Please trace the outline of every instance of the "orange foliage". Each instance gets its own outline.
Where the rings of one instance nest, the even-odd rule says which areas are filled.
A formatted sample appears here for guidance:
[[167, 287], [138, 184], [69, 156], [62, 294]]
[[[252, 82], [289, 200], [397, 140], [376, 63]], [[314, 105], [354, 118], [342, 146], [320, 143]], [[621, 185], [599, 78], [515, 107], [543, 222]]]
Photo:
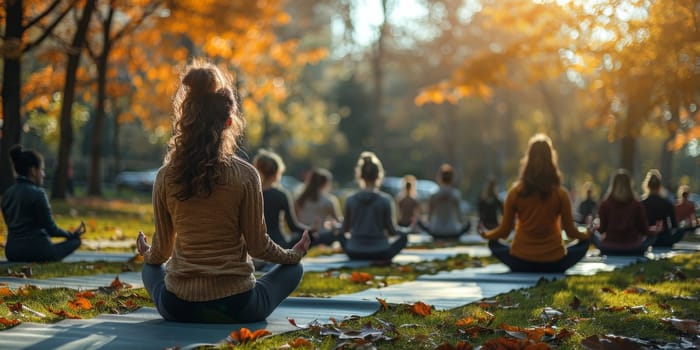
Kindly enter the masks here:
[[245, 343], [256, 340], [258, 338], [272, 334], [271, 332], [265, 329], [260, 329], [252, 332], [247, 328], [242, 328], [236, 332], [235, 330], [230, 333], [229, 337], [233, 343]]
[[0, 324], [1, 324], [8, 327], [14, 326], [19, 324], [22, 321], [15, 319], [8, 319], [4, 317], [0, 317]]
[[379, 303], [380, 303], [382, 310], [388, 310], [389, 308], [389, 306], [385, 300], [380, 298], [376, 298]]
[[7, 286], [6, 285], [2, 285], [1, 287], [0, 285], [0, 297], [11, 296], [15, 295], [14, 294], [11, 289]]
[[91, 298], [95, 297], [95, 293], [91, 291], [86, 291], [84, 292], [80, 292], [76, 293], [76, 297], [81, 298]]
[[51, 308], [49, 308], [49, 312], [50, 312], [58, 316], [70, 319], [81, 319], [83, 318], [77, 315], [71, 314], [64, 310], [55, 310]]
[[293, 340], [289, 341], [287, 344], [292, 348], [296, 348], [312, 346], [314, 345], [307, 339], [302, 337], [298, 337]]
[[410, 311], [413, 313], [417, 315], [423, 316], [427, 316], [431, 314], [432, 312], [432, 306], [426, 304], [420, 301], [419, 301], [410, 306]]
[[374, 276], [370, 274], [365, 272], [357, 272], [355, 271], [351, 273], [349, 280], [356, 283], [365, 283], [369, 281], [373, 280]]
[[88, 310], [92, 309], [92, 305], [90, 301], [87, 299], [82, 297], [78, 297], [78, 298], [68, 302], [68, 305], [71, 309], [76, 310], [82, 309], [84, 310]]

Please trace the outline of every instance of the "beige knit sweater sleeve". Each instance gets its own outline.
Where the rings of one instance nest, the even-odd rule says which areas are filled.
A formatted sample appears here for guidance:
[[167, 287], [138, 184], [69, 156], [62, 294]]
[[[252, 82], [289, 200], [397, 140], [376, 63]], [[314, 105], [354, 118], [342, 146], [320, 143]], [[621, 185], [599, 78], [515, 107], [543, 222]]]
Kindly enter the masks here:
[[157, 175], [154, 184], [152, 196], [152, 200], [154, 212], [155, 233], [152, 240], [151, 247], [144, 255], [144, 262], [150, 264], [161, 264], [167, 261], [172, 254], [174, 246], [176, 233], [173, 226], [173, 222], [167, 207], [166, 195], [165, 176], [166, 169], [162, 166]]

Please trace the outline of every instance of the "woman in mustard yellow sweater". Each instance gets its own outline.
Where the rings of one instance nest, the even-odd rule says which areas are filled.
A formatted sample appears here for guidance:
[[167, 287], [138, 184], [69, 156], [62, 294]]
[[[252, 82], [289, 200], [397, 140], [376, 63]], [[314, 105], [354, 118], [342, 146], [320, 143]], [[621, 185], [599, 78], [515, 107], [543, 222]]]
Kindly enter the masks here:
[[[235, 141], [243, 131], [244, 123], [229, 79], [213, 64], [196, 61], [187, 67], [174, 99], [175, 117], [174, 130], [164, 164], [157, 174], [153, 191], [155, 233], [150, 247], [142, 231], [137, 239], [137, 249], [144, 257], [142, 276], [145, 287], [159, 312], [165, 319], [182, 322], [229, 323], [263, 321], [299, 284], [303, 271], [300, 261], [308, 248], [310, 240], [306, 232], [292, 249], [283, 249], [267, 236], [263, 212], [263, 201], [260, 178], [253, 166], [235, 155]], [[279, 264], [256, 281], [251, 257], [257, 258]]]
[[[513, 271], [548, 272], [563, 272], [583, 258], [588, 250], [590, 232], [580, 233], [574, 224], [570, 199], [566, 190], [562, 187], [556, 159], [556, 153], [552, 147], [550, 138], [543, 134], [537, 134], [530, 139], [527, 153], [521, 161], [519, 181], [509, 190], [504, 206], [502, 222], [498, 227], [490, 231], [481, 233], [484, 238], [489, 239], [489, 245], [493, 254]], [[568, 237], [578, 239], [575, 245], [565, 246], [562, 239], [562, 226]], [[508, 237], [515, 226], [515, 235], [510, 246], [498, 241]]]

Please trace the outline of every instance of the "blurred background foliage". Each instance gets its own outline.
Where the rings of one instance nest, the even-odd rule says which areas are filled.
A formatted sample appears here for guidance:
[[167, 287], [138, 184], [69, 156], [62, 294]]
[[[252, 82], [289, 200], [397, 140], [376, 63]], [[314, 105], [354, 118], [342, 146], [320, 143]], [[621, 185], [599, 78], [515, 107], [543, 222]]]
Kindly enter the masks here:
[[[517, 178], [518, 167], [529, 136], [540, 131], [552, 136], [566, 185], [574, 191], [585, 181], [593, 181], [597, 196], [605, 191], [610, 173], [620, 166], [632, 169], [638, 184], [648, 168], [660, 168], [669, 189], [688, 183], [695, 193], [700, 185], [700, 130], [697, 110], [700, 38], [700, 7], [695, 0], [654, 1], [648, 0], [264, 0], [239, 1], [217, 0], [3, 0], [1, 13], [3, 72], [2, 145], [0, 163], [0, 191], [11, 183], [6, 147], [18, 141], [45, 154], [52, 197], [62, 199], [71, 167], [74, 181], [90, 196], [101, 196], [121, 171], [155, 169], [161, 164], [171, 125], [171, 97], [180, 70], [190, 57], [205, 56], [229, 71], [238, 86], [248, 130], [241, 141], [242, 155], [252, 157], [259, 147], [280, 152], [287, 165], [287, 174], [300, 179], [313, 166], [330, 168], [341, 187], [351, 185], [356, 158], [362, 150], [374, 150], [384, 163], [388, 176], [400, 176], [409, 173], [432, 180], [440, 163], [452, 163], [458, 172], [460, 189], [474, 202], [488, 178], [495, 177], [503, 191]], [[67, 81], [76, 83], [73, 101], [64, 101]], [[85, 14], [90, 21], [81, 42], [77, 28]], [[81, 57], [74, 73], [68, 69], [70, 56]]]

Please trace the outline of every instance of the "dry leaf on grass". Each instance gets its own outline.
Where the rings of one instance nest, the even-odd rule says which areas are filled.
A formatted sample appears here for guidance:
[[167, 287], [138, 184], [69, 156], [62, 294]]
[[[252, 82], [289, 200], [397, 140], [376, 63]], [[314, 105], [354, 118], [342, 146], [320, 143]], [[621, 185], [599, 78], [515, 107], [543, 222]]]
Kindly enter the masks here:
[[615, 295], [616, 293], [616, 291], [609, 287], [602, 287], [601, 290], [602, 292], [609, 293]]
[[81, 297], [80, 297], [68, 302], [68, 306], [72, 309], [77, 311], [81, 309], [84, 310], [90, 310], [93, 308], [91, 303], [88, 299]]
[[85, 291], [83, 292], [77, 292], [75, 296], [78, 298], [91, 298], [95, 297], [95, 296], [94, 292], [90, 291]]
[[230, 333], [226, 340], [229, 343], [237, 344], [241, 343], [245, 343], [253, 341], [261, 337], [266, 336], [272, 334], [271, 332], [265, 329], [259, 329], [253, 332], [252, 332], [247, 328], [240, 328], [239, 330], [235, 330]]
[[366, 283], [374, 279], [374, 276], [368, 273], [364, 272], [359, 272], [355, 271], [351, 273], [349, 280], [356, 283]]
[[444, 343], [435, 348], [435, 350], [470, 350], [474, 349], [472, 345], [468, 343], [460, 341], [455, 344], [456, 345], [452, 345], [449, 343]]
[[20, 320], [12, 319], [8, 319], [4, 317], [0, 317], [0, 324], [1, 324], [7, 327], [11, 327], [20, 324], [21, 322]]
[[51, 308], [49, 308], [49, 312], [50, 312], [58, 316], [59, 316], [70, 319], [82, 319], [82, 317], [77, 315], [71, 314], [64, 310], [55, 310]]
[[410, 306], [410, 311], [413, 313], [417, 315], [423, 316], [427, 316], [431, 314], [432, 310], [432, 306], [426, 304], [420, 301], [419, 301]]
[[669, 323], [682, 332], [694, 335], [700, 335], [700, 325], [697, 320], [686, 319], [668, 318], [661, 318], [661, 322], [665, 323]]
[[387, 302], [383, 299], [376, 297], [377, 301], [380, 303], [382, 310], [388, 310], [389, 308], [389, 306]]
[[277, 348], [281, 350], [284, 349], [308, 347], [313, 347], [313, 343], [307, 339], [303, 337], [298, 337]]
[[13, 296], [14, 294], [10, 288], [6, 285], [0, 285], [0, 297]]
[[641, 350], [646, 343], [636, 339], [623, 337], [619, 337], [612, 335], [599, 336], [597, 335], [592, 335], [582, 340], [581, 343], [582, 348], [588, 350]]

